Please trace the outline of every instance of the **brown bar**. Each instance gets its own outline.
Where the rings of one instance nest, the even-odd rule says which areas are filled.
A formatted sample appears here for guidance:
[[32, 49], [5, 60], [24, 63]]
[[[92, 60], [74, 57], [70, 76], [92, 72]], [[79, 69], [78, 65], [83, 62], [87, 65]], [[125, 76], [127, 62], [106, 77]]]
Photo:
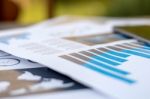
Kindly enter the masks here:
[[127, 46], [121, 45], [116, 45], [127, 49], [131, 49], [132, 48]]
[[90, 58], [88, 58], [82, 55], [75, 53], [74, 53], [70, 54], [70, 55], [75, 57], [86, 61], [90, 60]]
[[93, 52], [97, 54], [101, 54], [103, 53], [94, 49], [88, 51]]
[[110, 50], [107, 49], [105, 48], [98, 48], [98, 50], [106, 52]]
[[81, 61], [69, 56], [65, 55], [62, 56], [59, 56], [62, 58], [70, 61], [80, 65], [85, 63]]
[[95, 56], [93, 54], [88, 52], [82, 51], [80, 52], [78, 52], [87, 56]]
[[125, 43], [125, 45], [133, 46], [131, 47], [134, 48], [138, 48], [136, 47], [138, 46], [127, 43]]
[[114, 46], [108, 46], [108, 48], [118, 51], [123, 50], [120, 48], [118, 48]]

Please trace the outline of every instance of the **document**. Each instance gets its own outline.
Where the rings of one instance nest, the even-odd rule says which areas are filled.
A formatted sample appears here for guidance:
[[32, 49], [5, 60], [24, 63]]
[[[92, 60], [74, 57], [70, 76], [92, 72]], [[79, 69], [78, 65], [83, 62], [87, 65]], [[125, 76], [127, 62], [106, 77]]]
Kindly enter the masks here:
[[[90, 89], [90, 88], [83, 85], [71, 79], [44, 66], [30, 60], [23, 59], [1, 51], [0, 52], [0, 98], [7, 99], [27, 99], [25, 98], [32, 99], [34, 98], [39, 99], [43, 98], [46, 99], [52, 98], [55, 99], [71, 99], [69, 98], [81, 99], [85, 98], [92, 99], [110, 99], [102, 94], [99, 94]], [[29, 32], [36, 30], [36, 31], [51, 26], [51, 28], [55, 24], [65, 23], [68, 22], [68, 17], [59, 17], [54, 19], [43, 22], [30, 26], [22, 28], [12, 29], [8, 31], [9, 30], [2, 30], [0, 31], [1, 33], [5, 32], [7, 34], [24, 32], [28, 31]]]
[[30, 60], [22, 59], [11, 55], [2, 51], [0, 51], [0, 98], [7, 99], [27, 99], [25, 98], [31, 99], [35, 98], [38, 99], [42, 98], [47, 99], [51, 98], [60, 99], [70, 99], [70, 97], [72, 97], [72, 99], [80, 98], [79, 99], [83, 98], [94, 99], [92, 98], [99, 99], [106, 99], [104, 96], [97, 93], [93, 91], [89, 88], [71, 79], [52, 70], [47, 67], [44, 66]]
[[133, 21], [126, 19], [128, 20], [122, 19], [124, 20], [106, 21], [101, 23], [97, 23], [85, 20], [81, 21], [74, 22], [48, 28], [44, 30], [37, 30], [29, 32], [11, 33], [6, 33], [0, 34], [0, 49], [16, 56], [34, 61], [46, 66], [54, 70], [70, 77], [75, 80], [92, 88], [99, 92], [103, 92], [111, 96], [116, 99], [133, 99], [150, 98], [150, 86], [149, 88], [150, 79], [146, 76], [150, 75], [149, 68], [150, 70], [150, 65], [149, 61], [150, 55], [149, 56], [150, 47], [133, 39], [127, 38], [121, 35], [116, 34], [112, 33], [113, 26], [120, 25], [134, 25], [143, 24], [149, 20], [145, 19], [137, 19]]

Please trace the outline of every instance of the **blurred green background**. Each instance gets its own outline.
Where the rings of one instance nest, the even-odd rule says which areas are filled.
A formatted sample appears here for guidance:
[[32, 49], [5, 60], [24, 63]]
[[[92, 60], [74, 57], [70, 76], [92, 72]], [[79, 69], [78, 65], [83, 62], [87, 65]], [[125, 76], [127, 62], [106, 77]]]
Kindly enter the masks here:
[[56, 15], [70, 14], [73, 15], [88, 15], [105, 16], [116, 16], [120, 17], [124, 16], [128, 17], [129, 16], [145, 16], [150, 15], [150, 0], [58, 0], [57, 6], [56, 9]]
[[12, 2], [18, 6], [19, 12], [15, 20], [16, 21], [23, 24], [35, 23], [46, 19], [58, 16], [66, 15], [85, 16], [102, 16], [121, 17], [135, 17], [140, 16], [145, 17], [149, 17], [150, 13], [150, 0], [7, 0]]

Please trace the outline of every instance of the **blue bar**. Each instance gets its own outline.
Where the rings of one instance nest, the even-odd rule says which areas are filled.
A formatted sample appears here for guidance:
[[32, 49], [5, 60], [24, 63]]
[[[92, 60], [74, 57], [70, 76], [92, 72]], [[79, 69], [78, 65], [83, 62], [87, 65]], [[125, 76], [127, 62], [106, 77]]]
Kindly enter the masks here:
[[[138, 45], [137, 47], [144, 49], [150, 50], [150, 47], [146, 45]], [[135, 44], [135, 46], [136, 46], [136, 45]]]
[[110, 70], [121, 74], [126, 75], [130, 73], [123, 71], [116, 68], [114, 68], [105, 64], [101, 63], [102, 62], [97, 62], [97, 61], [90, 59], [92, 60], [89, 60], [87, 61], [96, 65]]
[[142, 46], [144, 47], [140, 47], [144, 49], [150, 50], [150, 47], [146, 46]]
[[126, 62], [128, 60], [117, 57], [107, 54], [107, 52], [106, 52], [102, 54], [100, 54], [98, 55], [103, 56], [116, 61], [121, 62]]
[[128, 56], [131, 56], [126, 54], [113, 51], [109, 51], [106, 53], [109, 53], [120, 57], [125, 58], [130, 57]]
[[133, 48], [135, 49], [131, 49], [134, 50], [139, 51], [150, 54], [150, 51], [145, 49]]
[[89, 64], [84, 64], [82, 65], [97, 72], [104, 75], [117, 79], [126, 83], [131, 84], [135, 83], [135, 81], [127, 78], [121, 77], [119, 76], [106, 71], [93, 66]]
[[149, 55], [142, 53], [129, 50], [122, 50], [122, 52], [125, 52], [130, 54], [139, 56], [147, 58], [150, 58], [150, 55]]
[[121, 65], [119, 63], [112, 61], [108, 59], [102, 58], [101, 56], [95, 55], [96, 56], [92, 56], [92, 58], [105, 62], [111, 65], [116, 66]]

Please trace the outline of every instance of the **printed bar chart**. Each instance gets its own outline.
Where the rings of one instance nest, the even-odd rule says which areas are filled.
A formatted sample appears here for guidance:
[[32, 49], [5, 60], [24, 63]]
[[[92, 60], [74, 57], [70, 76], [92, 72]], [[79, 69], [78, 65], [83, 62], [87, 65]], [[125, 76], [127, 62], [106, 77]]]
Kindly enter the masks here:
[[116, 44], [117, 45], [103, 47], [92, 49], [84, 51], [77, 52], [75, 53], [71, 53], [67, 55], [65, 55], [59, 56], [64, 59], [72, 62], [77, 64], [88, 68], [94, 71], [104, 75], [111, 78], [124, 82], [128, 84], [132, 84], [136, 82], [136, 80], [135, 80], [130, 77], [127, 76], [133, 74], [128, 71], [124, 70], [120, 68], [122, 64], [130, 60], [127, 58], [133, 55], [149, 59], [150, 57], [150, 47], [139, 43], [133, 42], [130, 43]]

